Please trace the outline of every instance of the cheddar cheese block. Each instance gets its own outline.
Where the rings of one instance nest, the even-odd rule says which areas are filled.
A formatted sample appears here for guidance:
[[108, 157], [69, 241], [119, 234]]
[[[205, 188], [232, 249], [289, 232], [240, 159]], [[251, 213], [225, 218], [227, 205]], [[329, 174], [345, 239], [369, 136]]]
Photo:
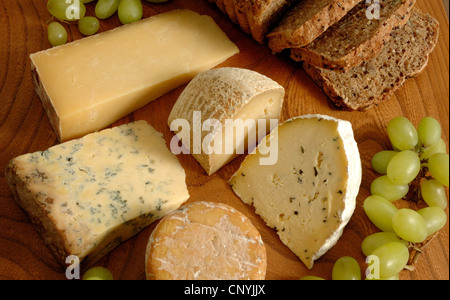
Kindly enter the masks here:
[[89, 266], [122, 242], [131, 237], [156, 220], [175, 210], [190, 197], [185, 182], [185, 173], [177, 159], [167, 148], [165, 141], [159, 133], [145, 121], [138, 121], [92, 134], [52, 147], [47, 150], [23, 155], [13, 159], [7, 167], [6, 178], [16, 202], [28, 213], [31, 220], [60, 263], [64, 266], [67, 255], [77, 255], [83, 266]]
[[[357, 145], [354, 139], [352, 127], [349, 122], [322, 115], [308, 115], [292, 119], [285, 122], [263, 139], [254, 152], [246, 157], [239, 169], [230, 180], [231, 187], [244, 203], [255, 206], [255, 212], [260, 215], [269, 227], [275, 228], [282, 242], [297, 255], [310, 270], [315, 261], [336, 244], [354, 211], [361, 180], [361, 162]], [[267, 166], [259, 164], [262, 148], [271, 143], [278, 143], [278, 160], [275, 165]]]
[[187, 86], [179, 97], [172, 110], [168, 120], [169, 125], [185, 146], [210, 176], [215, 172], [238, 155], [243, 153], [247, 148], [256, 145], [258, 136], [263, 137], [270, 131], [270, 120], [276, 120], [277, 124], [279, 119], [285, 92], [284, 88], [276, 82], [266, 76], [250, 70], [238, 68], [218, 68], [198, 74]]
[[151, 280], [167, 280], [171, 279], [180, 280], [261, 280], [265, 278], [267, 263], [265, 246], [258, 231], [246, 216], [227, 204], [200, 201], [189, 204], [163, 218], [158, 224], [150, 236], [146, 251], [145, 261], [146, 277]]
[[63, 141], [80, 137], [88, 133], [100, 130], [135, 110], [140, 108], [171, 90], [191, 80], [194, 76], [219, 64], [240, 51], [236, 46], [209, 16], [202, 16], [192, 11], [184, 9], [158, 15], [64, 45], [36, 53], [31, 55], [32, 72], [37, 92], [40, 98], [59, 139]]

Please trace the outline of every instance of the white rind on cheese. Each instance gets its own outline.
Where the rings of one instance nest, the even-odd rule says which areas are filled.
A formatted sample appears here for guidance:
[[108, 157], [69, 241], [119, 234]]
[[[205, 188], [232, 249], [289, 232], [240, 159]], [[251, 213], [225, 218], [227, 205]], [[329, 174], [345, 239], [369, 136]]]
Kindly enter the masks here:
[[[269, 120], [279, 120], [285, 93], [284, 88], [276, 82], [266, 76], [250, 70], [238, 68], [217, 68], [199, 74], [189, 83], [179, 97], [172, 110], [168, 120], [169, 125], [190, 152], [210, 176], [237, 156], [237, 150], [243, 144], [243, 149], [256, 145], [257, 139], [253, 145], [248, 144], [248, 133], [252, 132], [258, 137], [257, 120], [265, 120], [266, 127], [264, 131], [264, 135], [270, 131]], [[205, 153], [204, 147], [199, 147], [198, 141], [194, 140], [195, 136], [194, 130], [198, 130], [194, 123], [194, 112], [200, 112], [202, 122], [208, 120], [217, 120], [218, 124], [212, 131], [202, 130], [199, 140], [203, 143], [209, 138], [214, 138], [214, 147], [224, 150], [220, 153]], [[244, 122], [254, 120], [255, 127], [245, 127], [245, 133], [241, 136], [234, 134], [232, 139], [226, 139], [226, 120], [240, 120]], [[190, 128], [190, 132], [184, 132], [172, 124], [176, 120], [186, 120]], [[234, 151], [230, 153], [225, 151], [226, 144], [232, 143]], [[228, 126], [233, 126], [232, 122], [228, 122]]]
[[239, 52], [237, 47], [211, 18], [186, 9], [181, 9], [147, 18], [140, 21], [121, 26], [111, 30], [30, 55], [32, 72], [36, 90], [40, 98], [59, 139], [63, 141], [80, 137], [88, 133], [100, 130], [190, 80], [199, 73], [210, 69]]
[[146, 279], [157, 280], [261, 280], [265, 278], [267, 263], [265, 246], [258, 231], [245, 215], [228, 205], [221, 203], [200, 201], [188, 204], [163, 218], [152, 232], [147, 245], [145, 259]]
[[[361, 181], [361, 162], [358, 148], [350, 122], [323, 115], [307, 115], [291, 119], [286, 121], [264, 139], [253, 153], [247, 156], [240, 168], [230, 180], [231, 187], [244, 203], [255, 206], [255, 212], [263, 218], [268, 226], [276, 229], [281, 241], [295, 253], [308, 268], [312, 268], [314, 262], [336, 244], [354, 211]], [[259, 149], [267, 142], [278, 141], [278, 162], [272, 166], [263, 166], [259, 164]]]
[[64, 266], [67, 255], [76, 255], [85, 266], [89, 266], [115, 247], [158, 219], [175, 210], [189, 198], [184, 171], [175, 155], [170, 152], [161, 134], [144, 121], [137, 121], [93, 134], [52, 147], [47, 150], [23, 155], [11, 160], [7, 168], [6, 177], [16, 202], [29, 214], [31, 220], [55, 255]]

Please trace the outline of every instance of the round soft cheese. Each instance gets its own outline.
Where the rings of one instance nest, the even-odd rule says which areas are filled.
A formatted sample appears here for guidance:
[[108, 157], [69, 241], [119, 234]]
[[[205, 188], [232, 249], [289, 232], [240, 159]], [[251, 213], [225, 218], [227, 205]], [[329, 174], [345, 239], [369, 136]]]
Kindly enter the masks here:
[[151, 280], [236, 280], [242, 279], [261, 280], [265, 278], [267, 263], [265, 246], [258, 231], [244, 214], [229, 206], [221, 203], [203, 202], [195, 202], [184, 206], [163, 218], [151, 234], [147, 247], [145, 259], [146, 277]]

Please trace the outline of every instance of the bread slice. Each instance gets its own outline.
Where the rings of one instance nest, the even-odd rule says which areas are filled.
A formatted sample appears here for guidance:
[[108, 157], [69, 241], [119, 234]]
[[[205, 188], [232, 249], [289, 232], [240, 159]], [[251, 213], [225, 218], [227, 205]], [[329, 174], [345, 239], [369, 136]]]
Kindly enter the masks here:
[[267, 35], [269, 47], [274, 53], [278, 53], [287, 48], [294, 48], [306, 46], [328, 29], [332, 25], [338, 21], [343, 17], [357, 4], [362, 0], [303, 0], [286, 13], [285, 15], [275, 28]]
[[235, 7], [236, 12], [238, 21], [238, 23], [243, 31], [248, 34], [251, 34], [251, 31], [249, 23], [247, 16], [247, 5], [248, 0], [233, 0]]
[[296, 48], [291, 51], [291, 57], [297, 61], [305, 61], [309, 64], [323, 68], [342, 70], [348, 70], [378, 55], [388, 40], [393, 29], [403, 26], [408, 20], [410, 16], [410, 12], [416, 0], [385, 0], [380, 2], [380, 15], [379, 19], [369, 19], [366, 14], [371, 8], [371, 2], [367, 5], [365, 0], [356, 6], [344, 17], [330, 28], [318, 38], [305, 47], [300, 48]]
[[224, 0], [209, 0], [210, 2], [214, 2], [221, 11], [225, 14], [227, 14], [226, 8], [225, 7]]
[[232, 22], [236, 24], [239, 24], [235, 7], [234, 2], [234, 0], [221, 0], [223, 1], [226, 12]]
[[266, 36], [267, 34], [281, 17], [284, 12], [294, 3], [299, 0], [248, 0], [245, 1], [247, 16], [252, 36], [258, 42], [262, 44], [265, 42]]
[[391, 35], [392, 37], [379, 56], [358, 66], [344, 73], [312, 66], [306, 63], [302, 64], [305, 70], [324, 91], [336, 106], [350, 110], [364, 110], [372, 107], [385, 100], [389, 99], [398, 88], [410, 77], [417, 76], [427, 65], [430, 53], [434, 50], [439, 34], [439, 22], [431, 16], [423, 13], [414, 8], [410, 19], [404, 27], [394, 30]]

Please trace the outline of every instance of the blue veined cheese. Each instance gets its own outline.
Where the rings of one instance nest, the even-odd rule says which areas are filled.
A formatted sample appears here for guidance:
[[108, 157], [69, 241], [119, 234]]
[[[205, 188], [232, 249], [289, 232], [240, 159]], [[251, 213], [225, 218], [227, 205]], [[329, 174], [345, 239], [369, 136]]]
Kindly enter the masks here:
[[[323, 115], [306, 115], [286, 121], [261, 141], [256, 150], [245, 158], [240, 168], [230, 180], [231, 187], [244, 203], [254, 206], [257, 214], [261, 216], [268, 226], [276, 229], [281, 241], [300, 258], [303, 263], [311, 270], [315, 261], [336, 244], [354, 211], [362, 175], [360, 155], [350, 122]], [[278, 143], [278, 161], [273, 165], [260, 165], [261, 149], [267, 143]]]
[[42, 236], [48, 246], [54, 251], [57, 258], [64, 264], [67, 255], [75, 255], [87, 265], [92, 264], [119, 244], [131, 237], [150, 224], [175, 210], [189, 198], [184, 171], [175, 155], [170, 152], [161, 134], [145, 121], [137, 121], [93, 134], [52, 147], [47, 150], [23, 155], [13, 159], [7, 167], [6, 176], [16, 201], [29, 215], [31, 220]]

